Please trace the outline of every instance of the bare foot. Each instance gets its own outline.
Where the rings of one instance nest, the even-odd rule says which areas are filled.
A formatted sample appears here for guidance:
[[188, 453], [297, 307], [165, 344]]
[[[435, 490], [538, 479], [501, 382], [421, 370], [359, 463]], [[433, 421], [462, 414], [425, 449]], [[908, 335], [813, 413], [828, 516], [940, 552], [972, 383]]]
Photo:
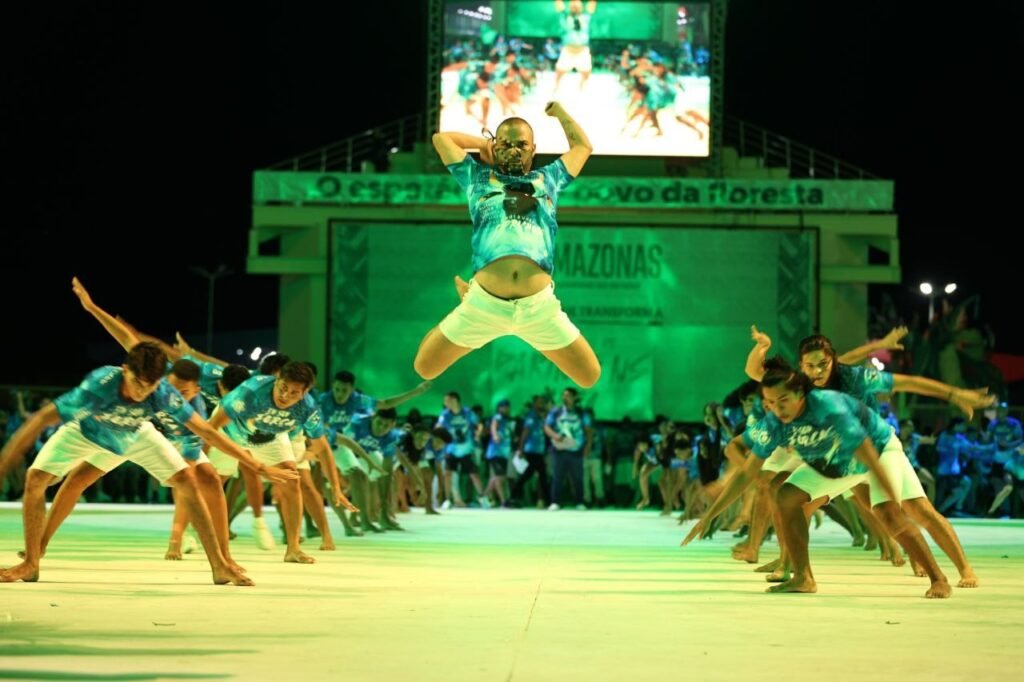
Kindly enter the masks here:
[[977, 576], [971, 568], [968, 568], [962, 575], [958, 583], [958, 587], [965, 588], [977, 588], [979, 585], [979, 580]]
[[863, 534], [853, 535], [852, 542], [852, 547], [863, 547], [866, 543], [866, 539]]
[[934, 582], [925, 594], [926, 598], [933, 599], [946, 599], [951, 597], [952, 591], [951, 587], [944, 577]]
[[735, 560], [753, 564], [758, 562], [758, 549], [743, 548], [741, 549], [734, 549], [732, 553], [732, 558]]
[[362, 531], [356, 528], [345, 528], [345, 533], [346, 537], [361, 537], [365, 534]]
[[230, 569], [241, 574], [246, 574], [247, 570], [243, 567], [230, 558], [226, 558], [226, 563]]
[[230, 584], [238, 586], [251, 586], [254, 584], [251, 579], [234, 570], [226, 564], [223, 568], [213, 571], [213, 582], [218, 585]]
[[754, 569], [755, 572], [767, 573], [771, 573], [777, 570], [781, 563], [781, 557], [776, 559]]
[[336, 551], [336, 546], [332, 539], [326, 539], [322, 541], [320, 547], [320, 551]]
[[[873, 551], [878, 549], [878, 544], [877, 539], [872, 535], [868, 535], [865, 543], [863, 543], [864, 549], [866, 551]], [[854, 546], [858, 546], [855, 543]]]
[[649, 501], [645, 500], [641, 500], [636, 507], [636, 510], [642, 510], [646, 508], [649, 504]]
[[789, 570], [780, 567], [766, 576], [765, 578], [766, 582], [775, 583], [783, 583], [790, 580], [790, 574]]
[[[23, 560], [27, 557], [27, 553], [23, 550], [19, 550], [17, 553], [18, 557]], [[45, 546], [40, 553], [40, 558], [45, 557], [46, 551]]]
[[795, 577], [779, 584], [769, 587], [766, 591], [770, 593], [815, 593], [817, 590], [815, 581], [809, 577]]
[[912, 568], [913, 572], [916, 577], [927, 577], [927, 573], [924, 567], [916, 562], [912, 561]]
[[425, 511], [426, 516], [427, 515], [440, 515], [438, 511], [431, 507], [427, 507]]
[[299, 550], [285, 552], [284, 562], [289, 563], [311, 564], [315, 563], [315, 559]]
[[165, 554], [165, 560], [174, 561], [181, 561], [183, 557], [180, 544], [175, 543], [171, 543], [168, 548]]
[[8, 569], [0, 570], [0, 582], [15, 582], [19, 581], [30, 582], [37, 582], [39, 577], [39, 570], [38, 565], [29, 565], [26, 561]]
[[671, 514], [671, 510], [665, 509], [664, 508], [660, 511], [659, 516], [670, 516]]
[[889, 550], [891, 563], [895, 567], [901, 567], [906, 564], [906, 560], [904, 557], [900, 547], [894, 543], [893, 543]]

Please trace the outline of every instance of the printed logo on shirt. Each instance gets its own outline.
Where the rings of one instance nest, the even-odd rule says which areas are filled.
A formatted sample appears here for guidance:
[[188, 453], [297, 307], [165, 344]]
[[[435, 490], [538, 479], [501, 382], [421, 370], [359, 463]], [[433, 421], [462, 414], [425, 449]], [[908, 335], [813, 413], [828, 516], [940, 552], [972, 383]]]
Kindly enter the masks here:
[[150, 413], [145, 408], [118, 406], [113, 412], [94, 415], [94, 419], [98, 422], [117, 427], [136, 428], [148, 419]]
[[761, 446], [766, 446], [770, 440], [770, 435], [766, 428], [752, 427], [748, 427], [750, 433], [750, 437], [753, 442], [754, 443]]
[[798, 449], [803, 448], [816, 448], [830, 438], [835, 438], [838, 443], [838, 438], [835, 434], [831, 426], [820, 430], [810, 425], [800, 425], [791, 428], [788, 441], [791, 446]]

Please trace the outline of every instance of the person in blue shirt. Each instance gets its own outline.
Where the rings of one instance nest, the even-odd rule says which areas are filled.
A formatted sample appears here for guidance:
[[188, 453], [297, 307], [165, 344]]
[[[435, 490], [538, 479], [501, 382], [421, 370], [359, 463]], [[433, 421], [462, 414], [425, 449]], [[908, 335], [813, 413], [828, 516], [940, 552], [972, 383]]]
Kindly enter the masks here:
[[962, 417], [954, 417], [938, 437], [935, 447], [938, 456], [937, 475], [937, 493], [936, 500], [940, 511], [944, 512], [952, 507], [957, 512], [962, 513], [963, 504], [971, 489], [971, 482], [967, 472], [967, 463], [972, 445], [965, 435], [967, 425]]
[[[680, 493], [688, 479], [688, 475], [684, 473], [688, 463], [693, 461], [694, 456], [692, 442], [688, 435], [677, 424], [670, 434], [658, 444], [657, 450], [659, 462], [662, 468], [662, 475], [659, 481], [659, 489], [662, 495], [663, 507], [660, 516], [670, 516], [680, 500]], [[684, 445], [691, 450], [691, 458], [684, 460], [680, 458], [679, 453]]]
[[921, 445], [935, 445], [937, 439], [932, 436], [924, 436], [916, 432], [916, 425], [912, 419], [904, 419], [900, 424], [899, 435], [904, 451], [926, 490], [928, 498], [934, 502], [936, 498], [936, 480], [930, 471], [922, 466], [917, 455]]
[[704, 405], [703, 416], [703, 426], [694, 440], [692, 445], [700, 476], [701, 485], [706, 488], [713, 485], [721, 476], [725, 463], [724, 449], [727, 442], [733, 437], [732, 430], [728, 423], [724, 418], [722, 407], [717, 403], [711, 402]]
[[544, 426], [547, 412], [545, 398], [541, 395], [533, 395], [531, 409], [522, 417], [522, 425], [514, 460], [525, 461], [527, 465], [525, 469], [518, 470], [519, 474], [512, 487], [511, 495], [515, 505], [522, 505], [525, 485], [537, 474], [537, 505], [542, 508], [547, 506], [546, 498], [548, 494], [549, 486], [546, 461], [547, 441]]
[[[669, 419], [663, 415], [657, 415], [654, 422], [655, 432], [646, 437], [638, 438], [634, 447], [632, 477], [638, 480], [640, 499], [635, 508], [639, 511], [644, 509], [650, 505], [650, 495], [649, 484], [651, 475], [671, 456], [666, 448], [669, 441], [675, 431], [675, 424]], [[659, 479], [659, 488], [664, 494], [663, 481]]]
[[[379, 480], [376, 469], [371, 473], [369, 462], [360, 459], [346, 446], [337, 442], [340, 435], [350, 436], [349, 426], [355, 415], [372, 413], [381, 409], [393, 408], [421, 395], [430, 389], [432, 382], [425, 381], [409, 391], [383, 399], [378, 399], [356, 389], [356, 375], [350, 371], [342, 370], [335, 374], [330, 391], [323, 393], [318, 400], [328, 433], [328, 441], [336, 451], [336, 457], [340, 468], [353, 486], [353, 494], [357, 496], [356, 503], [360, 507], [359, 496], [369, 495], [369, 482]], [[348, 536], [363, 535], [353, 524], [343, 509], [334, 508]], [[364, 524], [363, 530], [372, 530], [371, 526]]]
[[447, 393], [444, 399], [445, 408], [436, 422], [436, 427], [443, 428], [451, 434], [453, 440], [445, 448], [445, 466], [446, 490], [448, 495], [441, 509], [449, 509], [453, 505], [459, 507], [465, 506], [460, 490], [459, 482], [453, 478], [454, 473], [464, 474], [469, 476], [481, 505], [485, 507], [489, 504], [483, 491], [483, 486], [473, 459], [476, 439], [481, 426], [480, 420], [472, 410], [463, 406], [459, 393], [454, 391]]
[[592, 419], [577, 406], [579, 392], [573, 387], [567, 387], [562, 394], [562, 405], [550, 411], [544, 424], [544, 429], [551, 442], [553, 467], [550, 510], [554, 511], [560, 508], [558, 502], [564, 478], [568, 475], [573, 489], [575, 507], [580, 510], [586, 508], [583, 501], [583, 461], [589, 454], [592, 444]]
[[[204, 440], [218, 442], [221, 437], [164, 378], [168, 357], [154, 344], [140, 343], [133, 346], [121, 367], [104, 367], [91, 372], [80, 386], [59, 397], [55, 402], [32, 415], [0, 452], [0, 477], [19, 460], [46, 426], [62, 425], [48, 441], [29, 470], [23, 502], [25, 533], [24, 561], [18, 565], [0, 572], [0, 581], [38, 581], [46, 516], [45, 489], [60, 480], [82, 462], [98, 455], [103, 461], [93, 460], [93, 466], [105, 472], [128, 460], [134, 461], [159, 480], [172, 486], [188, 511], [211, 565], [214, 583], [220, 584], [251, 585], [251, 581], [225, 559], [219, 545], [216, 530], [198, 488], [194, 471], [175, 448], [153, 427], [152, 419], [163, 411]], [[268, 471], [243, 450], [233, 447], [233, 452], [249, 465]]]
[[[197, 478], [203, 486], [211, 491], [207, 501], [221, 540], [228, 546], [226, 515], [227, 506], [221, 478], [210, 462], [205, 451], [209, 446], [198, 439], [191, 438], [162, 413], [157, 415], [154, 424], [182, 453], [191, 466], [195, 466]], [[200, 365], [191, 359], [181, 358], [171, 367], [167, 379], [190, 403], [199, 414], [205, 418], [210, 402], [203, 393], [202, 384], [203, 371]], [[165, 560], [182, 560], [184, 531], [189, 524], [187, 509], [175, 499], [175, 511]], [[216, 383], [216, 390], [219, 395], [228, 392], [250, 377], [249, 369], [239, 365], [227, 365]], [[225, 549], [225, 555], [230, 561], [230, 553]], [[193, 550], [186, 546], [186, 554]], [[195, 541], [190, 539], [194, 547]]]
[[892, 412], [891, 404], [887, 402], [880, 402], [877, 410], [880, 416], [898, 433], [900, 426], [899, 418]]
[[506, 499], [505, 488], [507, 469], [512, 449], [512, 441], [514, 434], [515, 421], [510, 415], [510, 400], [504, 399], [497, 404], [496, 413], [489, 422], [489, 430], [490, 438], [486, 453], [486, 460], [490, 470], [490, 478], [483, 495], [488, 498], [491, 492], [495, 492], [501, 506], [506, 506]]
[[[237, 566], [232, 557], [226, 533], [226, 506], [220, 480], [203, 451], [204, 441], [177, 420], [173, 414], [162, 410], [153, 417], [152, 424], [175, 448], [195, 471], [198, 486], [213, 520], [221, 550], [227, 562]], [[104, 469], [105, 455], [99, 453], [88, 458], [66, 477], [56, 495], [48, 516], [41, 547], [44, 555], [52, 537], [87, 489], [106, 473]], [[166, 377], [167, 383], [177, 390], [199, 416], [206, 419], [206, 406], [199, 392], [200, 367], [190, 360], [178, 360], [170, 368]], [[188, 521], [188, 509], [175, 498], [175, 508], [166, 560], [182, 560], [182, 540]]]
[[[942, 399], [956, 406], [971, 417], [975, 409], [991, 405], [995, 399], [984, 390], [960, 389], [928, 378], [880, 371], [874, 367], [844, 365], [826, 336], [814, 335], [801, 340], [798, 350], [800, 368], [816, 387], [836, 390], [852, 397], [878, 414], [877, 395], [881, 393], [910, 392]], [[924, 528], [955, 564], [961, 574], [960, 587], [977, 587], [977, 577], [970, 564], [954, 529], [928, 498], [910, 461], [904, 457], [902, 477], [905, 487], [900, 498], [903, 509]], [[764, 372], [763, 360], [772, 340], [755, 327], [751, 328], [755, 345], [747, 359], [747, 374], [757, 381]], [[904, 328], [892, 330], [883, 343], [890, 347], [899, 348]], [[875, 524], [870, 514], [861, 506], [865, 523]], [[844, 358], [864, 352], [866, 347], [847, 353]], [[902, 556], [895, 563], [899, 566]]]
[[423, 485], [418, 473], [406, 455], [399, 447], [400, 442], [406, 432], [396, 428], [397, 414], [394, 408], [382, 408], [371, 414], [356, 415], [350, 425], [351, 438], [370, 456], [382, 464], [383, 471], [372, 491], [377, 496], [370, 499], [360, 515], [365, 530], [377, 531], [370, 521], [375, 509], [379, 509], [379, 520], [381, 528], [388, 530], [403, 530], [394, 518], [392, 507], [392, 477], [394, 469], [394, 462], [397, 458], [414, 479], [417, 486]]
[[[355, 509], [342, 493], [333, 454], [326, 438], [321, 412], [309, 392], [314, 382], [314, 373], [307, 363], [291, 361], [284, 366], [277, 377], [264, 375], [252, 377], [224, 396], [210, 419], [211, 426], [218, 429], [223, 428], [231, 440], [250, 449], [259, 462], [293, 471], [298, 470], [290, 434], [300, 429], [309, 440], [309, 454], [319, 459], [329, 479], [336, 504]], [[298, 479], [273, 483], [284, 521], [287, 545], [284, 562], [309, 564], [315, 560], [301, 551], [300, 540], [302, 517], [302, 499]]]
[[394, 408], [427, 392], [432, 386], [432, 381], [424, 381], [411, 390], [391, 397], [378, 399], [356, 389], [356, 375], [347, 370], [342, 370], [335, 374], [330, 391], [322, 394], [318, 400], [329, 434], [329, 439], [333, 448], [335, 444], [336, 434], [345, 432], [354, 415], [371, 413], [381, 409]]
[[674, 501], [681, 493], [683, 497], [684, 509], [678, 520], [679, 525], [698, 516], [699, 509], [703, 509], [706, 503], [699, 481], [699, 471], [697, 462], [693, 451], [691, 437], [681, 430], [676, 432], [673, 438], [672, 447], [673, 456], [669, 464], [669, 469], [674, 480], [670, 494]]
[[419, 492], [418, 501], [424, 506], [425, 514], [430, 515], [440, 515], [434, 506], [433, 489], [435, 462], [439, 462], [443, 457], [443, 452], [446, 445], [452, 441], [451, 436], [444, 428], [430, 428], [424, 421], [417, 421], [405, 435], [398, 448], [418, 470], [422, 487]]
[[[229, 525], [248, 505], [252, 515], [252, 535], [260, 549], [267, 551], [276, 549], [276, 543], [266, 523], [263, 510], [266, 485], [262, 479], [247, 469], [239, 469], [236, 462], [215, 448], [211, 448], [208, 453], [210, 461], [220, 476], [228, 482], [226, 495], [229, 509]], [[288, 355], [274, 352], [263, 357], [260, 362], [255, 375], [278, 377], [282, 368], [292, 360]], [[283, 525], [284, 517], [279, 511], [279, 518]], [[244, 489], [244, 498], [240, 497]]]
[[[520, 117], [503, 120], [491, 141], [459, 133], [439, 132], [432, 139], [441, 159], [466, 194], [472, 223], [473, 279], [463, 293], [461, 280], [456, 279], [462, 298], [460, 305], [425, 336], [415, 356], [414, 369], [424, 379], [434, 379], [460, 358], [498, 337], [513, 334], [537, 349], [573, 381], [586, 389], [594, 385], [600, 377], [600, 364], [592, 348], [563, 310], [554, 292], [553, 279], [558, 195], [580, 172], [593, 149], [584, 132], [558, 103], [549, 103], [545, 112], [560, 122], [571, 149], [554, 162], [537, 170], [531, 170], [535, 149], [533, 129]], [[467, 149], [481, 149], [481, 164], [467, 154]]]
[[722, 402], [722, 417], [734, 433], [741, 424], [745, 424], [748, 416], [753, 410], [759, 399], [759, 383], [753, 380], [748, 380], [730, 393]]
[[1024, 444], [1024, 430], [1019, 420], [1010, 416], [1007, 402], [1002, 402], [997, 406], [996, 417], [988, 424], [988, 430], [996, 447], [995, 461], [1001, 464], [1013, 461], [1017, 454], [1017, 450]]
[[785, 550], [794, 567], [791, 579], [769, 588], [769, 592], [817, 592], [817, 586], [809, 564], [806, 505], [823, 503], [852, 488], [860, 498], [869, 493], [872, 507], [917, 565], [923, 567], [931, 581], [927, 598], [949, 598], [952, 590], [920, 532], [899, 505], [904, 486], [902, 461], [906, 459], [898, 438], [873, 410], [848, 395], [828, 390], [817, 390], [811, 379], [793, 369], [780, 358], [764, 362], [761, 393], [768, 415], [747, 425], [739, 443], [729, 443], [740, 450], [737, 457], [753, 454], [729, 481], [724, 490], [684, 540], [684, 545], [710, 528], [710, 522], [730, 505], [757, 477], [763, 462], [780, 446], [790, 447], [803, 462], [781, 486], [776, 501], [781, 521], [776, 530], [782, 534]]
[[988, 432], [994, 447], [993, 462], [993, 470], [999, 480], [996, 483], [998, 490], [988, 511], [989, 516], [1004, 505], [1014, 490], [1014, 479], [1024, 479], [1024, 458], [1021, 454], [1024, 437], [1020, 421], [1009, 416], [1008, 404], [1002, 401], [997, 408], [996, 418], [989, 423]]
[[445, 495], [444, 472], [444, 451], [452, 441], [452, 436], [445, 428], [435, 427], [431, 431], [431, 437], [425, 449], [425, 458], [428, 463], [426, 467], [421, 466], [421, 473], [424, 477], [424, 486], [426, 493], [426, 500], [425, 505], [427, 514], [439, 514], [434, 507], [435, 501], [433, 486], [433, 478], [437, 477], [440, 498], [443, 502]]

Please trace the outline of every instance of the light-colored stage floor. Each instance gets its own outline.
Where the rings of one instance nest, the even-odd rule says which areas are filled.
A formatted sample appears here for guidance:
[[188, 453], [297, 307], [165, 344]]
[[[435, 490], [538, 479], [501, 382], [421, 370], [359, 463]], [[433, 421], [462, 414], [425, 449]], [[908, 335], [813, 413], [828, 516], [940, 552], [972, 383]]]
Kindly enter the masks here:
[[[1011, 680], [1020, 676], [1024, 630], [1024, 523], [970, 520], [955, 523], [982, 580], [980, 590], [955, 589], [949, 602], [924, 600], [925, 581], [879, 561], [876, 554], [849, 547], [845, 534], [829, 521], [812, 535], [812, 554], [820, 592], [815, 595], [767, 595], [762, 576], [728, 558], [729, 533], [680, 550], [681, 532], [673, 520], [638, 512], [453, 511], [439, 517], [402, 515], [407, 532], [338, 541], [338, 552], [318, 553], [316, 566], [285, 565], [278, 554], [259, 551], [248, 536], [249, 517], [238, 518], [235, 555], [258, 584], [252, 588], [214, 587], [200, 555], [179, 563], [163, 561], [168, 508], [137, 507], [111, 512], [83, 504], [54, 540], [38, 584], [0, 584], [0, 679], [71, 680], [128, 680], [191, 679], [493, 682], [812, 679], [819, 680]], [[20, 513], [9, 505], [0, 510], [0, 566], [11, 566], [21, 545]]]

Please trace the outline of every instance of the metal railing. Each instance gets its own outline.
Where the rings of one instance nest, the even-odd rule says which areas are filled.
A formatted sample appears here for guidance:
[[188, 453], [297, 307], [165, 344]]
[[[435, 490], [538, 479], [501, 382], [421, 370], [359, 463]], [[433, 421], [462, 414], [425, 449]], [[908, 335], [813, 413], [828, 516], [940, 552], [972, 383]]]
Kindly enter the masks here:
[[282, 170], [328, 172], [358, 172], [364, 161], [372, 161], [395, 151], [410, 151], [415, 142], [425, 139], [424, 130], [424, 117], [421, 113], [407, 116], [356, 134], [345, 139], [328, 145], [287, 159], [269, 166], [266, 170]]
[[790, 177], [825, 179], [882, 179], [865, 170], [777, 133], [734, 117], [725, 116], [723, 129], [725, 146], [735, 148], [741, 157], [752, 157], [761, 159], [761, 166], [768, 168], [775, 167], [787, 169]]
[[[790, 177], [826, 179], [881, 179], [868, 171], [780, 134], [731, 116], [724, 116], [723, 132], [724, 146], [736, 149], [740, 157], [758, 158], [762, 168], [786, 168]], [[281, 170], [327, 172], [358, 172], [364, 161], [372, 161], [395, 151], [410, 151], [415, 142], [426, 140], [425, 115], [420, 113], [407, 116], [359, 133], [342, 140], [271, 165], [265, 170]]]

